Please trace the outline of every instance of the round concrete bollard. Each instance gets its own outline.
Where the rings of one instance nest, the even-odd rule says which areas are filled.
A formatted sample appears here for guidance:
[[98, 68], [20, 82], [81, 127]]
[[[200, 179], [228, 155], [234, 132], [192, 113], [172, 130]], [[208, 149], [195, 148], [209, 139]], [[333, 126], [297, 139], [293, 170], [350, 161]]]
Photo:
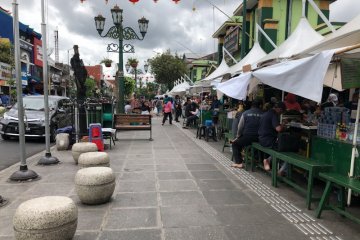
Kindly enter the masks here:
[[69, 134], [67, 133], [60, 133], [56, 135], [56, 146], [58, 151], [67, 150], [69, 146]]
[[80, 169], [76, 174], [75, 179], [75, 186], [77, 194], [81, 202], [85, 204], [93, 205], [105, 203], [109, 201], [114, 191], [115, 187], [115, 176], [111, 168], [107, 167], [91, 167], [87, 168]]
[[78, 159], [80, 155], [80, 154], [88, 152], [97, 152], [98, 150], [97, 146], [95, 143], [85, 142], [81, 142], [79, 143], [75, 143], [72, 147], [72, 155], [74, 160], [77, 165], [78, 163]]
[[20, 240], [53, 240], [72, 239], [75, 234], [77, 226], [78, 210], [73, 200], [67, 197], [59, 196], [48, 196], [31, 199], [21, 204], [16, 211], [13, 220], [13, 224], [15, 235], [15, 239]]
[[108, 167], [110, 166], [110, 162], [108, 154], [105, 152], [86, 152], [88, 153], [83, 153], [79, 156], [78, 161], [78, 165], [81, 167], [79, 168], [94, 167]]

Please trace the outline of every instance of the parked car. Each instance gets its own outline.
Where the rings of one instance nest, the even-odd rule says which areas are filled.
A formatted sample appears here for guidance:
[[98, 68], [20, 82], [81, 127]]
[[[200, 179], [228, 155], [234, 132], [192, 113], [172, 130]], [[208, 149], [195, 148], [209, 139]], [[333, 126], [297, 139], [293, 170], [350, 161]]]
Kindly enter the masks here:
[[[44, 96], [40, 95], [35, 96], [27, 96], [23, 98], [25, 131], [25, 137], [38, 138], [45, 138], [45, 121], [44, 100]], [[57, 129], [72, 125], [74, 116], [70, 99], [66, 97], [56, 96], [49, 96], [49, 110], [50, 132], [50, 140], [55, 142], [56, 132]], [[8, 140], [10, 137], [19, 135], [18, 122], [18, 106], [16, 103], [9, 111], [5, 113], [3, 119], [0, 120], [0, 134], [4, 140]]]

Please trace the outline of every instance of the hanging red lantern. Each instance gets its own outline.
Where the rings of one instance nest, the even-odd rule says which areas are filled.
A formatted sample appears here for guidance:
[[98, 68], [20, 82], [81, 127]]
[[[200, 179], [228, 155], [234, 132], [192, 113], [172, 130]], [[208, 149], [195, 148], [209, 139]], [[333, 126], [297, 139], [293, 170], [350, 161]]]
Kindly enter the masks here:
[[140, 0], [129, 0], [130, 2], [134, 4], [138, 2]]
[[177, 3], [181, 0], [171, 0], [175, 2], [175, 4], [179, 4]]

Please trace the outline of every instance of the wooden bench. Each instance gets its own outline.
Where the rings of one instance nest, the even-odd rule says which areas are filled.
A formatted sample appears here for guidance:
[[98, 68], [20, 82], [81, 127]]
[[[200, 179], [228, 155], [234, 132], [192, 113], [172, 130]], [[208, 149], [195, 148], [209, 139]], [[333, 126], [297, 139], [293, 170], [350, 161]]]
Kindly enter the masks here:
[[118, 131], [150, 131], [150, 136], [149, 140], [152, 141], [152, 125], [151, 120], [152, 116], [151, 115], [131, 114], [116, 114], [114, 115], [114, 119], [115, 129]]
[[[276, 151], [271, 148], [264, 147], [262, 146], [257, 142], [253, 142], [251, 145], [251, 153], [250, 157], [245, 157], [245, 160], [246, 166], [250, 165], [251, 166], [251, 171], [254, 171], [255, 163], [255, 150], [257, 150], [261, 152], [265, 153], [271, 156], [273, 160], [275, 157]], [[262, 169], [263, 163], [261, 158], [261, 160], [261, 166], [259, 165]], [[248, 168], [247, 166], [246, 170]], [[250, 160], [250, 164], [249, 163]]]
[[[292, 152], [279, 152], [275, 151], [275, 158], [273, 158], [273, 167], [272, 171], [273, 179], [272, 177], [274, 187], [277, 187], [278, 178], [279, 179], [291, 186], [306, 196], [306, 204], [308, 209], [310, 209], [312, 200], [318, 200], [319, 198], [313, 197], [313, 182], [315, 177], [318, 177], [319, 171], [329, 171], [332, 167], [332, 165], [323, 162], [312, 158], [307, 158], [296, 153]], [[293, 166], [299, 168], [308, 172], [307, 184], [306, 188], [302, 187], [298, 184], [292, 179], [292, 170]], [[277, 167], [280, 160], [284, 162], [288, 163], [288, 173], [286, 177], [280, 176], [277, 173]]]
[[[322, 171], [319, 176], [326, 180], [326, 186], [321, 198], [318, 208], [316, 209], [315, 216], [320, 219], [322, 211], [330, 209], [335, 211], [340, 214], [356, 222], [356, 223], [360, 223], [360, 219], [345, 210], [346, 200], [346, 188], [358, 193], [360, 193], [360, 180], [343, 175], [338, 173], [330, 172], [322, 173]], [[339, 205], [331, 204], [329, 201], [331, 191], [334, 186], [340, 189], [340, 196], [339, 200], [340, 204]]]

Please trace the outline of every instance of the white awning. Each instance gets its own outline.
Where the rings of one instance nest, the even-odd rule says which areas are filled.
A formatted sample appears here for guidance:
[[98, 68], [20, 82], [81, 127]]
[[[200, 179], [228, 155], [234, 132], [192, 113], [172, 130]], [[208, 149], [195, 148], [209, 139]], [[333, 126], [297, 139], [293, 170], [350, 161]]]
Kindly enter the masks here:
[[301, 59], [283, 62], [266, 67], [253, 72], [253, 76], [260, 80], [261, 82], [278, 89], [298, 95], [317, 102], [321, 102], [321, 100], [323, 89], [324, 78], [335, 50], [328, 50], [320, 53], [314, 56]]
[[242, 100], [246, 99], [247, 93], [247, 88], [252, 77], [252, 73], [251, 72], [247, 72], [231, 79], [225, 82], [218, 84], [217, 89], [219, 91], [234, 99]]

